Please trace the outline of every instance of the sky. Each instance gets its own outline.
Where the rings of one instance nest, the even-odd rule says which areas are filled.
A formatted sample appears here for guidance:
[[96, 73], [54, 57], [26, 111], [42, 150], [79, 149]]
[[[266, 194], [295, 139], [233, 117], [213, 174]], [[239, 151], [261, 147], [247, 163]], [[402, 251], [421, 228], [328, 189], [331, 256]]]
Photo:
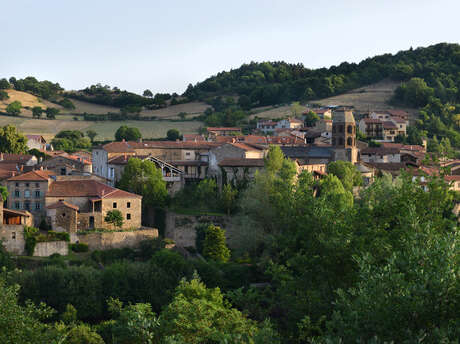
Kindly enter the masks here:
[[0, 51], [0, 78], [35, 76], [39, 80], [58, 82], [66, 89], [81, 89], [96, 83], [106, 84], [139, 93], [148, 88], [154, 93], [182, 93], [190, 83], [194, 84], [222, 71], [237, 68], [243, 63], [281, 60], [292, 63], [302, 63], [309, 68], [329, 67], [345, 61], [358, 62], [368, 57], [444, 42], [460, 43], [460, 31], [458, 27], [459, 0], [336, 0], [279, 0], [234, 0], [230, 1], [208, 0], [171, 0], [167, 1], [147, 0], [16, 0], [0, 2], [0, 20], [2, 29]]

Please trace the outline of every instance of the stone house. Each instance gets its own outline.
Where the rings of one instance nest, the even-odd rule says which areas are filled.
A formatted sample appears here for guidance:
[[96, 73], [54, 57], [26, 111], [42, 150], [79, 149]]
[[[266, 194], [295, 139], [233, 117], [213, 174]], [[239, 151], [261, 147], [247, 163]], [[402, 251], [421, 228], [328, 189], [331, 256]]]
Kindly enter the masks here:
[[34, 149], [36, 149], [42, 151], [46, 151], [47, 145], [46, 140], [40, 135], [25, 135], [27, 139], [27, 146], [29, 150]]
[[52, 171], [57, 175], [90, 175], [92, 172], [92, 162], [77, 156], [73, 155], [69, 155], [65, 156], [61, 155], [62, 156], [56, 156], [43, 161], [39, 165], [44, 169]]
[[213, 148], [221, 145], [224, 143], [219, 143], [203, 141], [198, 142], [192, 141], [164, 141], [134, 142], [131, 141], [127, 142], [114, 142], [95, 148], [92, 155], [93, 169], [94, 173], [105, 178], [112, 179], [112, 172], [109, 168], [108, 163], [114, 158], [121, 156], [151, 156], [167, 162], [190, 160], [196, 160], [207, 161], [209, 152]]
[[41, 218], [46, 216], [45, 203], [45, 196], [49, 186], [55, 178], [55, 174], [53, 171], [39, 170], [34, 170], [29, 172], [12, 177], [6, 180], [6, 184], [9, 194], [6, 203], [7, 207], [16, 210], [25, 210], [32, 213], [36, 224], [40, 222]]
[[121, 190], [112, 187], [94, 180], [69, 180], [67, 181], [55, 181], [50, 185], [45, 201], [48, 220], [54, 230], [61, 231], [67, 231], [73, 233], [82, 230], [97, 228], [108, 229], [114, 229], [113, 225], [106, 223], [104, 219], [107, 213], [112, 210], [119, 210], [123, 216], [123, 229], [141, 228], [142, 204], [142, 196], [134, 194]]
[[277, 122], [275, 130], [276, 129], [282, 129], [286, 128], [291, 129], [295, 129], [303, 127], [304, 123], [302, 120], [295, 118], [286, 118], [288, 119], [284, 119]]
[[275, 131], [277, 124], [277, 122], [269, 120], [262, 120], [257, 122], [257, 127], [256, 125], [257, 130], [262, 132], [265, 133], [272, 133]]
[[242, 135], [242, 133], [241, 128], [237, 127], [208, 127], [207, 129], [208, 137], [212, 140], [216, 138], [218, 136], [229, 136]]
[[383, 127], [383, 123], [380, 119], [372, 118], [364, 118], [359, 121], [359, 128], [360, 132], [364, 134], [369, 138], [371, 138], [377, 140], [381, 140], [384, 138]]
[[222, 170], [226, 180], [221, 181], [224, 182], [231, 183], [245, 180], [252, 180], [254, 177], [257, 171], [264, 169], [264, 159], [257, 159], [235, 158], [230, 158], [222, 160], [218, 164]]
[[363, 149], [360, 153], [361, 161], [368, 163], [401, 163], [401, 157], [400, 150], [397, 148], [372, 147], [371, 147]]
[[0, 162], [10, 163], [10, 164], [14, 163], [20, 167], [21, 166], [35, 166], [38, 162], [37, 158], [33, 155], [27, 154], [16, 154], [4, 153], [0, 153]]
[[393, 121], [389, 120], [390, 121], [384, 121], [383, 124], [383, 132], [384, 140], [390, 142], [394, 142], [395, 137], [398, 135], [398, 127]]

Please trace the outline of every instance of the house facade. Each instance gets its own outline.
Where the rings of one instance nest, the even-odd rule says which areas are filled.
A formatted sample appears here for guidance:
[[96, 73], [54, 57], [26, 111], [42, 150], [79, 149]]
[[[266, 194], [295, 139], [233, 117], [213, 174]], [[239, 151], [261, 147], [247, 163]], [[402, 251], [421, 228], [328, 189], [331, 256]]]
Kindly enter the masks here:
[[45, 200], [48, 220], [54, 230], [74, 232], [84, 230], [96, 228], [107, 229], [114, 229], [114, 226], [105, 221], [105, 217], [110, 210], [118, 210], [122, 213], [123, 219], [123, 224], [122, 229], [131, 229], [141, 227], [142, 204], [142, 196], [134, 194], [114, 188], [94, 180], [70, 180], [68, 181], [55, 181], [49, 187]]

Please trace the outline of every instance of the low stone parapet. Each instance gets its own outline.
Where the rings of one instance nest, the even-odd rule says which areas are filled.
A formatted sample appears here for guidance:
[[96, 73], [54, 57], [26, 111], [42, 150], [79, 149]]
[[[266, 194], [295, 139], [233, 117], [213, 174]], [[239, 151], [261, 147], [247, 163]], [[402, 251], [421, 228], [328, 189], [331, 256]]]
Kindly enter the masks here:
[[89, 250], [103, 250], [117, 248], [123, 248], [127, 247], [132, 248], [139, 246], [141, 241], [154, 239], [158, 237], [158, 229], [151, 228], [153, 229], [142, 229], [131, 231], [118, 231], [77, 233], [77, 238], [80, 243], [84, 243], [88, 245]]
[[40, 257], [47, 257], [53, 254], [68, 255], [69, 248], [68, 247], [68, 242], [66, 241], [51, 241], [47, 242], [40, 242], [36, 243], [33, 256]]

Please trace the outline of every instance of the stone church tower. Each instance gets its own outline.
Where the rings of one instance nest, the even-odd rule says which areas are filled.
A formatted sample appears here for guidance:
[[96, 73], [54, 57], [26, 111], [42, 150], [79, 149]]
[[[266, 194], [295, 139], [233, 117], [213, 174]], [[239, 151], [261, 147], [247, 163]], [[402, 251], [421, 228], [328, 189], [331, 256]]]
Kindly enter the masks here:
[[334, 161], [341, 160], [348, 161], [354, 164], [357, 162], [358, 152], [356, 145], [356, 125], [352, 111], [346, 110], [338, 110], [333, 113], [332, 134], [332, 149], [334, 152], [333, 159]]

